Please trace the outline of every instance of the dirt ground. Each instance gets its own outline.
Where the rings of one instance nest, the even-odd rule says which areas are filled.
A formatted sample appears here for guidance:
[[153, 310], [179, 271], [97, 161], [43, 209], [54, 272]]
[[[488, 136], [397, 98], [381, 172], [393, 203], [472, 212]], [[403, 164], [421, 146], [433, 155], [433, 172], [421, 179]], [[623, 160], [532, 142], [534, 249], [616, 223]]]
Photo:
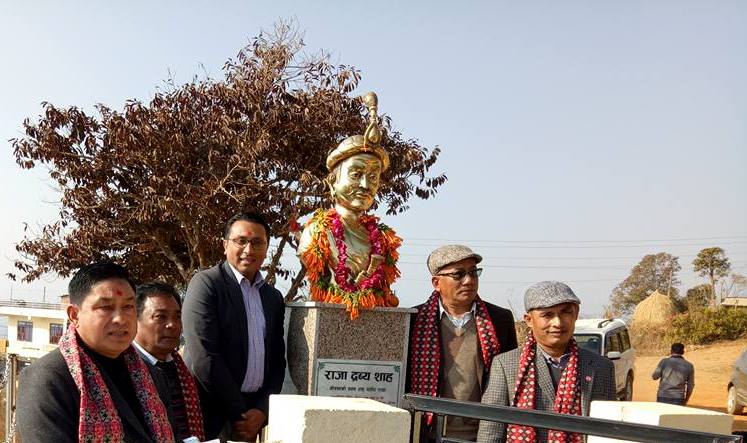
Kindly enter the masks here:
[[[686, 348], [685, 358], [695, 366], [695, 389], [688, 406], [708, 409], [725, 413], [727, 389], [726, 388], [736, 359], [747, 347], [747, 339], [721, 343], [696, 348], [692, 347]], [[651, 379], [651, 375], [662, 356], [638, 356], [636, 360], [633, 401], [655, 401], [658, 382]], [[733, 431], [747, 431], [747, 415], [737, 415], [735, 419]]]

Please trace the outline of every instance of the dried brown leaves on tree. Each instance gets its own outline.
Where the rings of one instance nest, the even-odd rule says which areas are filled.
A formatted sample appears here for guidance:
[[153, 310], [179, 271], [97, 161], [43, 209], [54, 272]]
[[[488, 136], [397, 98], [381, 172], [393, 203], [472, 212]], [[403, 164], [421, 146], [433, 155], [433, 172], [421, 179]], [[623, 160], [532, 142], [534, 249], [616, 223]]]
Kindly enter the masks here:
[[670, 296], [673, 301], [677, 301], [679, 293], [677, 286], [681, 283], [676, 275], [681, 269], [678, 257], [664, 252], [649, 254], [644, 256], [639, 263], [632, 268], [629, 276], [615, 287], [610, 298], [611, 303], [609, 310], [623, 315], [632, 313], [636, 305], [655, 291]]
[[[127, 266], [138, 279], [163, 279], [182, 286], [196, 270], [216, 263], [222, 256], [221, 236], [224, 222], [237, 210], [254, 210], [266, 214], [273, 228], [276, 247], [269, 252], [268, 277], [289, 276], [288, 265], [298, 263], [289, 249], [295, 246], [287, 226], [292, 213], [301, 217], [329, 204], [325, 185], [319, 180], [326, 175], [325, 157], [345, 136], [364, 133], [366, 121], [365, 108], [355, 97], [360, 74], [355, 68], [331, 65], [325, 55], [303, 56], [300, 36], [287, 26], [280, 26], [270, 35], [261, 35], [224, 66], [224, 80], [201, 79], [155, 94], [149, 104], [131, 99], [121, 111], [98, 104], [96, 117], [74, 107], [63, 109], [44, 102], [42, 115], [36, 122], [24, 121], [25, 137], [11, 140], [16, 160], [22, 168], [47, 167], [61, 194], [60, 219], [27, 236], [16, 247], [22, 257], [15, 264], [27, 282], [49, 272], [66, 276], [80, 266], [98, 259], [113, 259]], [[395, 130], [386, 114], [382, 119], [385, 129], [385, 144], [393, 161], [383, 177], [378, 201], [390, 215], [408, 210], [407, 202], [413, 195], [424, 199], [433, 196], [447, 177], [429, 174], [441, 151], [427, 149]]]

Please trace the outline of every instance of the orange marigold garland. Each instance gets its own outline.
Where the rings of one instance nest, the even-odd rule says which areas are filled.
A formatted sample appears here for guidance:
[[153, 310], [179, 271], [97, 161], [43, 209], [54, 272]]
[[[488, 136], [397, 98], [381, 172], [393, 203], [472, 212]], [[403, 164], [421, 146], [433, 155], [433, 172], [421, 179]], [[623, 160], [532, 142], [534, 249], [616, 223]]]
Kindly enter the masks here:
[[[362, 216], [359, 221], [368, 232], [371, 245], [371, 254], [381, 255], [384, 259], [372, 274], [355, 284], [350, 277], [351, 272], [346, 264], [347, 254], [344, 240], [342, 223], [338, 214], [334, 209], [316, 211], [312, 218], [307, 222], [306, 227], [313, 226], [310, 245], [301, 255], [307, 270], [307, 277], [310, 283], [310, 293], [312, 301], [345, 304], [352, 320], [359, 316], [359, 308], [394, 307], [398, 305], [398, 300], [389, 287], [401, 275], [396, 266], [399, 256], [397, 250], [402, 241], [390, 227], [378, 221], [378, 217], [367, 215]], [[333, 272], [325, 265], [332, 262], [332, 252], [326, 231], [330, 231], [335, 239], [338, 254], [338, 264]]]

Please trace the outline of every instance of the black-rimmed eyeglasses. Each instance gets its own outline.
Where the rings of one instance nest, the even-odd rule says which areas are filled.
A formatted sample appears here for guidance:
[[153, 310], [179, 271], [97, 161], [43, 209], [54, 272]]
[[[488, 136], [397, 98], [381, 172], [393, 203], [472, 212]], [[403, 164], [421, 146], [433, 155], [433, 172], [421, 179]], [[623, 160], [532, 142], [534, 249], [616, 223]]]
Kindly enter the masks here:
[[482, 268], [475, 268], [468, 271], [461, 270], [447, 273], [440, 273], [435, 275], [440, 276], [446, 276], [450, 277], [456, 281], [462, 282], [465, 278], [468, 275], [474, 278], [478, 278], [481, 274], [483, 270]]
[[265, 247], [267, 243], [264, 239], [259, 238], [255, 238], [251, 239], [244, 237], [240, 237], [236, 238], [232, 238], [226, 239], [233, 243], [237, 246], [241, 248], [246, 248], [247, 245], [251, 245], [252, 249], [257, 249]]

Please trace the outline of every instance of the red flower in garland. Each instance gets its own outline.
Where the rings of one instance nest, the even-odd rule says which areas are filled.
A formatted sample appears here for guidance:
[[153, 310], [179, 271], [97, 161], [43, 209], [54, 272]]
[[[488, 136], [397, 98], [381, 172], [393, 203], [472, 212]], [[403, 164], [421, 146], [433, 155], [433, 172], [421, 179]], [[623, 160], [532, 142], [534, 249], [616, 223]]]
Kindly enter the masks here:
[[[349, 292], [353, 292], [363, 289], [370, 289], [379, 287], [383, 281], [383, 273], [381, 264], [377, 267], [373, 274], [363, 279], [360, 284], [356, 284], [351, 277], [351, 271], [347, 266], [347, 247], [344, 237], [344, 226], [339, 216], [336, 212], [332, 215], [331, 222], [332, 222], [331, 229], [338, 251], [338, 262], [335, 271], [335, 281], [339, 287]], [[373, 217], [363, 216], [360, 221], [362, 226], [367, 230], [371, 247], [369, 258], [374, 255], [381, 255], [382, 251], [381, 238], [381, 234], [378, 228], [376, 221]]]
[[[376, 256], [384, 257], [371, 274], [357, 282], [351, 276], [352, 272], [347, 266], [347, 247], [344, 240], [344, 227], [338, 213], [333, 209], [325, 211], [317, 211], [307, 225], [312, 226], [312, 244], [300, 255], [307, 269], [307, 277], [311, 285], [311, 300], [345, 304], [352, 318], [358, 317], [358, 307], [372, 308], [378, 306], [398, 306], [398, 301], [390, 289], [390, 285], [399, 277], [399, 271], [396, 267], [398, 256], [397, 250], [402, 241], [389, 226], [378, 223], [377, 217], [365, 215], [358, 220], [367, 232], [371, 247], [369, 258]], [[332, 256], [326, 232], [328, 229], [331, 233], [338, 251], [337, 264], [331, 271]]]

